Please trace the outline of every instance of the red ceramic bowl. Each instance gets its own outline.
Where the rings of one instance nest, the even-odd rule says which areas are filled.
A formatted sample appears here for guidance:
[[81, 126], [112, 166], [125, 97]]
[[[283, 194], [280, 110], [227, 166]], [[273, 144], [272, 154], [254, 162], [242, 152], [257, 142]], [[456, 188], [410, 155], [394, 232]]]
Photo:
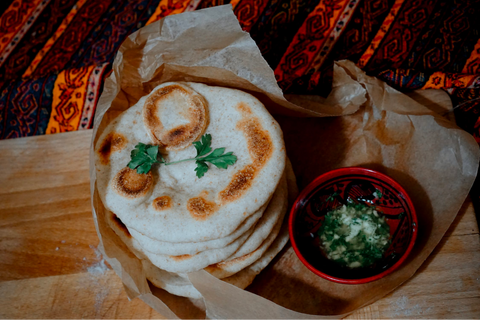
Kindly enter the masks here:
[[[414, 246], [417, 233], [417, 219], [413, 205], [405, 190], [393, 179], [383, 174], [373, 170], [357, 167], [348, 167], [330, 171], [318, 177], [303, 190], [292, 207], [289, 219], [289, 230], [291, 243], [299, 259], [313, 272], [319, 276], [332, 281], [345, 284], [360, 284], [377, 280], [393, 272], [406, 258]], [[320, 242], [318, 231], [327, 213], [337, 207], [347, 203], [347, 199], [357, 203], [363, 203], [376, 209], [379, 214], [383, 215], [390, 228], [390, 236], [391, 244], [384, 254], [382, 259], [369, 267], [353, 269], [341, 266], [327, 258], [320, 248]]]

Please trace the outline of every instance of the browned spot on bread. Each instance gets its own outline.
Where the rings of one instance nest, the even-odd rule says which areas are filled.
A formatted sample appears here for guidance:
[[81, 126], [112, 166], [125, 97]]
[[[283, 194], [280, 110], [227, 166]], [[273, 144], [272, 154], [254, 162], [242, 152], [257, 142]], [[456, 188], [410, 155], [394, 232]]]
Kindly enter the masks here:
[[219, 263], [219, 267], [221, 268], [223, 267], [227, 267], [243, 261], [247, 259], [252, 256], [255, 252], [259, 250], [258, 248], [250, 253], [244, 255], [228, 261], [224, 261]]
[[245, 103], [239, 103], [238, 109], [243, 113], [243, 119], [237, 123], [237, 129], [243, 131], [245, 137], [247, 141], [247, 146], [254, 165], [258, 169], [262, 168], [272, 155], [274, 147], [270, 135], [267, 130], [264, 130], [259, 119], [253, 115], [249, 106]]
[[242, 103], [239, 103], [237, 107], [241, 113], [245, 116], [253, 115], [252, 114], [250, 107], [245, 103], [241, 102]]
[[[199, 94], [192, 90], [188, 90], [180, 85], [173, 84], [161, 88], [154, 92], [146, 101], [143, 110], [143, 120], [149, 134], [153, 141], [161, 147], [167, 150], [179, 150], [188, 146], [202, 135], [206, 128], [208, 123], [208, 110], [206, 101]], [[158, 109], [163, 101], [169, 98], [170, 95], [180, 95], [185, 99], [187, 104], [186, 109], [182, 109], [182, 106], [179, 106], [179, 114], [183, 114], [188, 119], [189, 123], [179, 125], [167, 131], [157, 113]], [[187, 110], [187, 113], [182, 111]]]
[[202, 197], [194, 197], [196, 198], [192, 198], [187, 201], [187, 208], [190, 213], [192, 217], [198, 220], [204, 220], [206, 219], [217, 210], [217, 205], [213, 202], [209, 201]]
[[273, 144], [270, 137], [269, 133], [263, 129], [258, 118], [252, 118], [239, 125], [241, 125], [247, 140], [248, 149], [254, 165], [259, 169], [268, 161], [271, 156], [273, 152]]
[[189, 259], [193, 256], [192, 255], [186, 254], [182, 255], [176, 256], [170, 256], [173, 260], [177, 261], [181, 261]]
[[111, 132], [106, 136], [99, 149], [98, 148], [98, 152], [102, 164], [107, 165], [109, 162], [111, 153], [122, 150], [126, 145], [128, 141], [121, 133]]
[[131, 237], [131, 235], [124, 223], [121, 220], [118, 216], [113, 213], [111, 213], [111, 219], [118, 228], [119, 229], [128, 237]]
[[147, 131], [152, 131], [151, 137], [154, 143], [158, 144], [160, 147], [164, 147], [164, 145], [156, 136], [155, 132], [160, 132], [163, 130], [163, 126], [160, 120], [157, 116], [155, 112], [155, 103], [151, 102], [147, 100], [143, 109], [143, 120], [145, 125], [147, 129]]
[[245, 191], [250, 188], [255, 177], [256, 173], [256, 169], [254, 165], [247, 165], [242, 169], [236, 172], [233, 177], [231, 181], [227, 187], [219, 193], [220, 199], [223, 201], [232, 201], [240, 197], [243, 193]]
[[274, 147], [268, 131], [264, 130], [262, 127], [259, 119], [253, 116], [249, 106], [244, 103], [240, 103], [238, 108], [243, 114], [243, 119], [237, 123], [237, 129], [243, 131], [247, 141], [247, 145], [252, 162], [252, 164], [246, 166], [234, 174], [232, 180], [226, 188], [219, 193], [220, 199], [223, 202], [233, 201], [239, 198], [250, 188], [257, 173], [268, 161], [272, 156]]
[[254, 254], [258, 249], [254, 251], [245, 255], [241, 256], [231, 260], [225, 261], [210, 265], [204, 269], [206, 270], [206, 271], [210, 273], [214, 272], [217, 270], [223, 270], [228, 267], [235, 264], [245, 260]]
[[162, 196], [154, 199], [152, 205], [155, 210], [159, 211], [167, 209], [171, 207], [172, 206], [171, 199], [169, 196]]
[[170, 131], [168, 137], [177, 137], [183, 135], [187, 130], [186, 126], [180, 126], [182, 127], [177, 127], [177, 128]]
[[112, 181], [113, 185], [113, 189], [119, 194], [125, 197], [130, 198], [137, 198], [145, 195], [149, 190], [152, 185], [153, 181], [152, 173], [150, 172], [146, 174], [139, 174], [136, 170], [125, 167], [118, 172]]
[[204, 270], [210, 273], [212, 273], [216, 271], [216, 270], [220, 270], [220, 269], [218, 265], [218, 263], [214, 264], [208, 266], [204, 268]]
[[183, 140], [191, 138], [191, 132], [195, 131], [194, 130], [190, 130], [189, 126], [187, 125], [181, 125], [163, 134], [162, 139], [162, 143], [163, 143], [167, 146], [177, 145], [183, 142], [181, 141]]

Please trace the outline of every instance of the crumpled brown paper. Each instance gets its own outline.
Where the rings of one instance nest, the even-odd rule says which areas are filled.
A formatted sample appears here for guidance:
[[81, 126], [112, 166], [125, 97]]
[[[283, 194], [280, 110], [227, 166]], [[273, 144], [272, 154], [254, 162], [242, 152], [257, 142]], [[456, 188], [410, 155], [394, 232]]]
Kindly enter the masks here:
[[[97, 107], [91, 153], [90, 169], [93, 212], [101, 249], [105, 257], [122, 280], [130, 298], [138, 297], [167, 318], [186, 318], [207, 316], [211, 318], [314, 318], [343, 316], [380, 298], [411, 277], [433, 250], [453, 220], [466, 197], [476, 175], [480, 155], [477, 144], [472, 137], [438, 114], [448, 99], [443, 92], [412, 94], [421, 104], [374, 78], [367, 76], [350, 61], [342, 61], [335, 64], [333, 90], [327, 98], [289, 95], [287, 101], [276, 83], [274, 75], [250, 36], [241, 29], [229, 5], [167, 17], [132, 34], [122, 45], [115, 59], [111, 76], [105, 81], [104, 90]], [[318, 175], [334, 168], [357, 165], [376, 169], [391, 176], [403, 186], [412, 198], [419, 219], [419, 232], [416, 245], [406, 262], [395, 272], [380, 280], [362, 285], [344, 285], [330, 282], [316, 276], [302, 265], [289, 244], [256, 279], [247, 290], [242, 290], [217, 279], [202, 270], [189, 274], [190, 280], [203, 295], [203, 300], [194, 300], [173, 296], [147, 283], [140, 261], [126, 247], [104, 221], [105, 209], [96, 191], [93, 146], [101, 132], [114, 117], [134, 104], [156, 86], [167, 81], [192, 81], [241, 89], [254, 95], [263, 102], [276, 118], [283, 130], [288, 154], [292, 162], [301, 190]]]

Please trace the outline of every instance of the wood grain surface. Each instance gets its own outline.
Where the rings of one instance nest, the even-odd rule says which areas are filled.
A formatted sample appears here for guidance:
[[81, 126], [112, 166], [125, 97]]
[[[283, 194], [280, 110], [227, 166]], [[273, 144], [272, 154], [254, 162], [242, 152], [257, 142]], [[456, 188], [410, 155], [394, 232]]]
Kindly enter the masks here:
[[[0, 317], [5, 318], [163, 318], [139, 299], [129, 301], [119, 278], [109, 269], [96, 249], [98, 242], [92, 217], [89, 192], [88, 151], [92, 132], [89, 130], [69, 133], [0, 141]], [[480, 236], [471, 201], [467, 199], [451, 227], [433, 253], [413, 278], [384, 298], [350, 315], [349, 319], [380, 318], [480, 318]]]

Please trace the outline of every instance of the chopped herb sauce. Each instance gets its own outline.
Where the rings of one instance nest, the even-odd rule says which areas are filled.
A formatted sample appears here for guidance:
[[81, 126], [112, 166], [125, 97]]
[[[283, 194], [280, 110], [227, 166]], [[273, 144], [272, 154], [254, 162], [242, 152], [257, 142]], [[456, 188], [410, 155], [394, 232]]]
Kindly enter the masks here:
[[318, 232], [321, 248], [329, 259], [333, 260], [339, 264], [346, 267], [353, 268], [366, 267], [370, 266], [382, 258], [383, 254], [390, 244], [390, 229], [383, 216], [380, 216], [374, 208], [361, 204], [357, 204], [349, 203], [327, 213], [324, 221]]

